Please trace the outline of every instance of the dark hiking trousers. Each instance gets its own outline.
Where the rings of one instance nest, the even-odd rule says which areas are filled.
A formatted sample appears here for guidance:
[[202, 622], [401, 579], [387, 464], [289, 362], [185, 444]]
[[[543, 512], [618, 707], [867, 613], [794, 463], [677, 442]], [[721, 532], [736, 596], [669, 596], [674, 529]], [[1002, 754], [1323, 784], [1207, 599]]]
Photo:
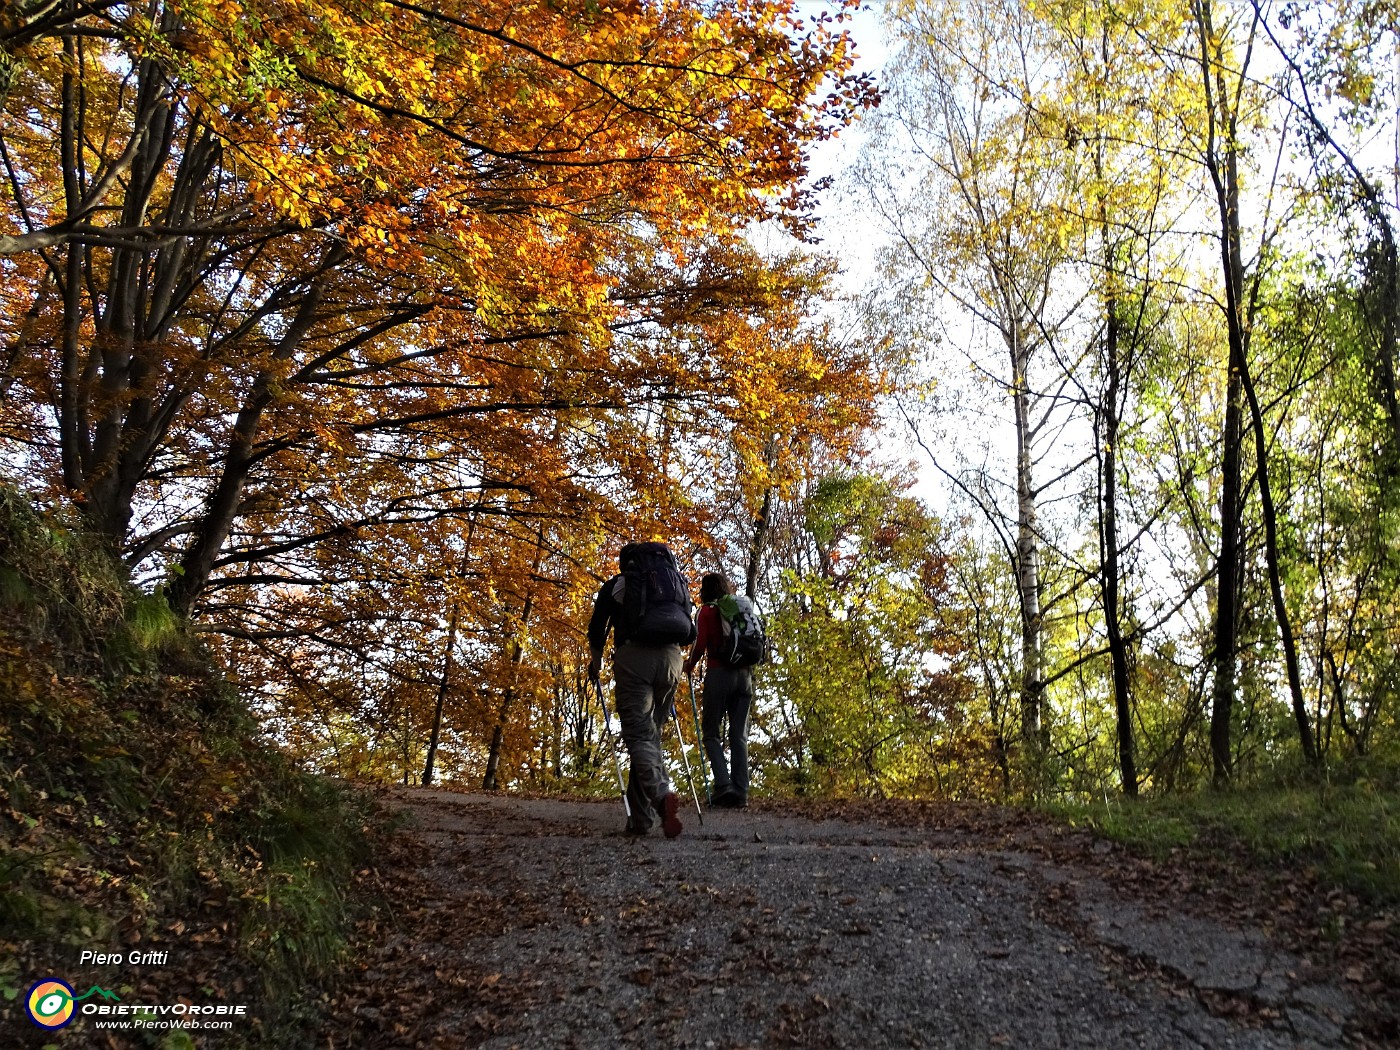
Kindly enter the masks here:
[[[704, 750], [711, 766], [713, 789], [716, 797], [731, 789], [742, 802], [747, 800], [749, 784], [747, 737], [753, 693], [751, 671], [746, 668], [709, 666], [706, 673], [702, 701], [702, 735]], [[726, 719], [728, 723], [729, 762], [726, 761], [722, 731]]]
[[615, 703], [629, 760], [627, 795], [633, 830], [648, 830], [655, 822], [661, 801], [673, 789], [662, 762], [661, 727], [670, 716], [681, 674], [683, 658], [680, 645], [652, 647], [624, 643], [614, 649]]

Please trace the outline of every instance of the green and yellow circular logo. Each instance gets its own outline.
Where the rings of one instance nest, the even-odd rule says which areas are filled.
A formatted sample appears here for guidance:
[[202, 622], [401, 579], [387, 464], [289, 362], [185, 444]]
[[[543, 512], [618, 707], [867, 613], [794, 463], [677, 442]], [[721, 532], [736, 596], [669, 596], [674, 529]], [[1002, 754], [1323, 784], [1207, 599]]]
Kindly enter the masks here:
[[75, 997], [72, 987], [60, 980], [50, 978], [37, 982], [31, 987], [26, 1000], [26, 1011], [30, 1019], [38, 1026], [49, 1029], [59, 1029], [72, 1022], [75, 1011], [74, 1003]]

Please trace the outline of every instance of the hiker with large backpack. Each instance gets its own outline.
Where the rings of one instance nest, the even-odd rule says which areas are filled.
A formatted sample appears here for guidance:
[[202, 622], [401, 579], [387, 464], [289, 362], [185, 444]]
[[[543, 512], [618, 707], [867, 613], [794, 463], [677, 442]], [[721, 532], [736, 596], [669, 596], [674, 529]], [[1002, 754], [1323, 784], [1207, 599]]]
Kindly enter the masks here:
[[[750, 599], [738, 595], [723, 573], [707, 573], [702, 577], [700, 591], [701, 608], [697, 621], [697, 638], [683, 669], [688, 677], [703, 658], [706, 668], [702, 698], [702, 743], [712, 771], [712, 806], [743, 809], [748, 802], [749, 776], [747, 739], [753, 695], [752, 667], [765, 658], [766, 646], [761, 621]], [[729, 754], [726, 762], [723, 728], [727, 719]]]
[[626, 543], [619, 553], [620, 573], [603, 584], [598, 593], [587, 632], [591, 653], [589, 678], [599, 689], [602, 660], [609, 630], [613, 632], [614, 705], [620, 720], [623, 741], [629, 756], [629, 773], [625, 796], [628, 813], [627, 832], [646, 835], [659, 813], [663, 831], [668, 839], [680, 835], [679, 800], [662, 765], [661, 727], [671, 715], [681, 676], [682, 647], [696, 638], [689, 587], [672, 552], [661, 542]]

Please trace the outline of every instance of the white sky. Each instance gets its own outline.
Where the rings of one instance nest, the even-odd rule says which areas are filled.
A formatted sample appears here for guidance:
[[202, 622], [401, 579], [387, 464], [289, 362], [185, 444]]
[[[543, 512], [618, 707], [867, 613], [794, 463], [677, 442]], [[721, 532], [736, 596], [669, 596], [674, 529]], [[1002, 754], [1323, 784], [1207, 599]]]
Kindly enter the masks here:
[[[842, 261], [844, 290], [856, 293], [866, 284], [872, 272], [875, 253], [882, 237], [878, 224], [864, 209], [861, 199], [841, 185], [841, 177], [854, 161], [865, 139], [865, 127], [858, 122], [830, 142], [819, 144], [813, 152], [813, 176], [817, 178], [831, 176], [837, 184], [826, 194], [819, 212], [819, 235], [822, 239], [821, 247]], [[857, 71], [874, 73], [878, 84], [887, 53], [882, 23], [884, 3], [875, 0], [863, 5], [847, 25], [856, 45]], [[798, 9], [805, 14], [814, 14], [828, 6], [823, 0], [798, 0]]]

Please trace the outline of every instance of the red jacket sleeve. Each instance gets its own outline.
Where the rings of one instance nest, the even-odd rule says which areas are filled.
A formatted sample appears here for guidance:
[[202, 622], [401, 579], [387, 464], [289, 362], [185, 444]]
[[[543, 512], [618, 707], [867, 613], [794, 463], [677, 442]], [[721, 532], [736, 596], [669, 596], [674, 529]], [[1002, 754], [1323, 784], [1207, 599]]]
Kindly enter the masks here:
[[692, 669], [698, 662], [701, 655], [706, 655], [707, 659], [714, 659], [709, 654], [711, 646], [722, 640], [722, 629], [720, 623], [720, 614], [715, 606], [706, 604], [701, 607], [697, 617], [697, 637], [686, 665]]

